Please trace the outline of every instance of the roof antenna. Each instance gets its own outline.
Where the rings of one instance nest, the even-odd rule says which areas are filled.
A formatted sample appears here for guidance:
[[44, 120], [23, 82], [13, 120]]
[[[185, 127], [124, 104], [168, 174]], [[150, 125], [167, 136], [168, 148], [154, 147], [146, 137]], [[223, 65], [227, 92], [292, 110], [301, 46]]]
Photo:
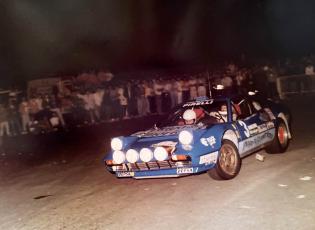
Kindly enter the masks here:
[[209, 94], [209, 98], [212, 98], [212, 94], [211, 87], [210, 77], [208, 67], [207, 68], [207, 76], [208, 82]]

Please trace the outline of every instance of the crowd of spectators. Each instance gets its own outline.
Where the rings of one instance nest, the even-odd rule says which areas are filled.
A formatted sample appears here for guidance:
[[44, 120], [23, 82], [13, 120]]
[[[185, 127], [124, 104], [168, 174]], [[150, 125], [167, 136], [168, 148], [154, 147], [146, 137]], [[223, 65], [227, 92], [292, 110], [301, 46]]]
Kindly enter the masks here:
[[[156, 114], [160, 115], [168, 112], [177, 105], [200, 96], [209, 96], [209, 88], [220, 84], [224, 86], [226, 93], [246, 93], [250, 90], [256, 89], [264, 93], [271, 98], [277, 98], [276, 80], [277, 76], [285, 74], [293, 74], [302, 72], [293, 66], [288, 59], [282, 63], [256, 65], [250, 68], [230, 62], [221, 69], [213, 72], [203, 71], [185, 74], [160, 74], [152, 73], [142, 77], [133, 77], [123, 78], [115, 77], [110, 81], [101, 84], [93, 82], [80, 81], [80, 77], [74, 81], [72, 85], [61, 90], [57, 86], [48, 94], [32, 94], [27, 96], [23, 93], [12, 93], [6, 103], [0, 103], [0, 137], [5, 135], [12, 136], [30, 133], [50, 132], [60, 128], [65, 129], [101, 123], [146, 116]], [[304, 63], [305, 74], [314, 75], [313, 58], [311, 55]], [[90, 78], [85, 73], [82, 78]]]

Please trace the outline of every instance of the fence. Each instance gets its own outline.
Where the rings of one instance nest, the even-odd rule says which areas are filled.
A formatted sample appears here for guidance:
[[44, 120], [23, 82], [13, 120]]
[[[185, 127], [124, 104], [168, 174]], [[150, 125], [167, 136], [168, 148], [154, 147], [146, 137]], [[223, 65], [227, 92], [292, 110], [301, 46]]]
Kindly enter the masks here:
[[298, 94], [302, 94], [311, 93], [315, 92], [315, 75], [306, 75], [303, 74], [299, 75], [281, 76], [277, 78], [277, 90], [280, 97], [282, 99], [286, 98], [288, 96]]

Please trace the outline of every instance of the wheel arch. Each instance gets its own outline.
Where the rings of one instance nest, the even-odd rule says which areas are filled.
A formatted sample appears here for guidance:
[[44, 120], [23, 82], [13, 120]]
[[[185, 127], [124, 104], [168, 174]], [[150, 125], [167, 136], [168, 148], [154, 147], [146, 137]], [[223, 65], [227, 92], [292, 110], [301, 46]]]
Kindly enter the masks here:
[[228, 129], [230, 130], [226, 130], [223, 135], [222, 138], [222, 143], [224, 139], [225, 140], [228, 140], [232, 142], [233, 142], [233, 143], [237, 148], [237, 149], [239, 148], [238, 139], [236, 134], [235, 131]]
[[284, 114], [285, 113], [280, 112], [282, 113], [279, 113], [277, 117], [282, 119], [284, 122], [287, 128], [289, 136], [289, 139], [293, 138], [292, 137], [291, 131], [289, 126], [289, 122]]

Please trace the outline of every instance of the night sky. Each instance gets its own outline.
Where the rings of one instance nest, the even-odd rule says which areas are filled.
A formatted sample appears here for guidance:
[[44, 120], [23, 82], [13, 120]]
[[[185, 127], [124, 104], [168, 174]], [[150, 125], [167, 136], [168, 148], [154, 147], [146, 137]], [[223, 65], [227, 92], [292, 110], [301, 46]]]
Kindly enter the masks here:
[[83, 71], [109, 69], [117, 72], [134, 69], [151, 68], [160, 68], [188, 64], [208, 64], [215, 61], [239, 58], [242, 53], [249, 57], [277, 57], [305, 55], [315, 51], [315, 1], [272, 0], [268, 1], [258, 0], [217, 0], [212, 1], [164, 0], [56, 0], [52, 1], [42, 0], [2, 0], [0, 4], [2, 11], [0, 15], [1, 36], [0, 71], [1, 76], [0, 87], [25, 79], [30, 79], [44, 77], [79, 73]]

